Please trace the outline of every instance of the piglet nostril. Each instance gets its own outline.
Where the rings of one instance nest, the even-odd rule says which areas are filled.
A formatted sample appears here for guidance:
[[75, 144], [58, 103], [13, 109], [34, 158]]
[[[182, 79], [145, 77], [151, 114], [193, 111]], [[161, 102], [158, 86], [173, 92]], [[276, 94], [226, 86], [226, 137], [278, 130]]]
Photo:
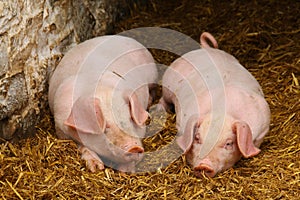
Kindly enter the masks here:
[[143, 156], [144, 150], [141, 146], [134, 146], [130, 148], [125, 152], [125, 156], [128, 161], [137, 161], [141, 160]]
[[194, 168], [195, 175], [198, 177], [201, 176], [202, 172], [206, 173], [204, 174], [210, 177], [213, 177], [215, 175], [215, 171], [209, 166], [204, 164], [200, 164], [200, 165]]
[[127, 152], [132, 153], [144, 153], [144, 149], [142, 147], [138, 146], [133, 146], [135, 147], [131, 147], [131, 148], [127, 150]]

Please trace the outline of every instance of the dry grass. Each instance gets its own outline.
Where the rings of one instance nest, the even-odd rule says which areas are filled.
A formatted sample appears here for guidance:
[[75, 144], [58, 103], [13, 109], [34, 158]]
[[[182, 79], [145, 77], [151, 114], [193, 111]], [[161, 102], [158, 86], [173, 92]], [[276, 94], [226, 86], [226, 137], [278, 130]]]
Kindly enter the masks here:
[[[214, 178], [196, 178], [182, 156], [163, 168], [158, 165], [169, 159], [173, 159], [169, 151], [161, 153], [160, 160], [153, 160], [146, 156], [145, 161], [140, 166], [153, 164], [153, 172], [133, 174], [122, 174], [109, 168], [97, 173], [90, 173], [86, 168], [74, 143], [70, 141], [63, 141], [56, 138], [51, 117], [47, 115], [38, 127], [38, 131], [35, 137], [22, 140], [17, 143], [4, 142], [0, 146], [0, 198], [5, 199], [299, 199], [300, 193], [300, 82], [300, 2], [292, 0], [284, 1], [269, 0], [255, 1], [199, 1], [195, 0], [169, 1], [150, 0], [150, 4], [147, 9], [132, 9], [132, 18], [116, 24], [116, 32], [137, 27], [150, 26], [156, 26], [170, 28], [184, 33], [198, 40], [199, 35], [204, 31], [208, 31], [215, 35], [222, 49], [236, 56], [240, 61], [259, 81], [264, 91], [272, 113], [271, 128], [261, 147], [263, 151], [255, 158], [241, 160], [231, 169], [219, 174]], [[172, 139], [176, 133], [174, 126], [174, 116], [169, 115], [168, 122], [159, 135], [153, 136], [144, 140], [146, 150], [150, 152], [167, 145]], [[174, 59], [174, 55], [157, 50], [152, 50], [157, 61], [168, 64]]]

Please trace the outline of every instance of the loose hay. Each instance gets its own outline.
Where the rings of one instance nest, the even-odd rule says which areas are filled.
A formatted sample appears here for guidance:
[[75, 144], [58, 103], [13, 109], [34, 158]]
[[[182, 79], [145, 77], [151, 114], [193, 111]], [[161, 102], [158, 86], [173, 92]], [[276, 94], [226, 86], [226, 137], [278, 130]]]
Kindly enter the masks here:
[[[300, 2], [291, 0], [285, 1], [191, 1], [167, 1], [151, 0], [147, 9], [132, 9], [132, 18], [121, 22], [116, 25], [116, 32], [137, 27], [150, 26], [167, 27], [184, 33], [197, 40], [202, 31], [208, 31], [215, 35], [222, 49], [236, 56], [240, 61], [257, 79], [261, 84], [272, 113], [271, 128], [261, 147], [262, 151], [258, 156], [250, 159], [243, 159], [232, 168], [218, 175], [214, 178], [195, 178], [191, 169], [187, 165], [183, 155], [168, 166], [158, 167], [168, 159], [173, 159], [169, 150], [167, 156], [163, 150], [158, 161], [146, 156], [143, 163], [137, 166], [142, 169], [152, 164], [154, 172], [133, 174], [123, 174], [108, 168], [103, 171], [93, 174], [86, 169], [75, 144], [71, 141], [63, 141], [56, 138], [52, 121], [48, 113], [41, 123], [35, 137], [22, 140], [14, 144], [5, 142], [0, 145], [0, 194], [2, 199], [298, 199], [300, 195], [300, 127], [299, 123], [300, 115], [300, 26]], [[161, 125], [163, 131], [144, 140], [145, 148], [148, 153], [166, 147], [173, 139], [176, 133], [174, 115], [168, 115], [168, 121], [165, 125]], [[156, 60], [161, 63], [168, 64], [177, 57], [170, 53], [157, 50], [152, 50]]]

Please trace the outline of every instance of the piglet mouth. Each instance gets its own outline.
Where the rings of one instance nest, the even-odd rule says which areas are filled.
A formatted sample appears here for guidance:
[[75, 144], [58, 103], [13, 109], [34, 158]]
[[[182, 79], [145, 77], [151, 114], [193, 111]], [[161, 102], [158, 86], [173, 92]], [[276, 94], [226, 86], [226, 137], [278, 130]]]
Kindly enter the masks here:
[[204, 174], [209, 177], [214, 177], [216, 174], [215, 170], [212, 167], [205, 164], [201, 164], [199, 165], [194, 168], [194, 172], [195, 176], [200, 177]]

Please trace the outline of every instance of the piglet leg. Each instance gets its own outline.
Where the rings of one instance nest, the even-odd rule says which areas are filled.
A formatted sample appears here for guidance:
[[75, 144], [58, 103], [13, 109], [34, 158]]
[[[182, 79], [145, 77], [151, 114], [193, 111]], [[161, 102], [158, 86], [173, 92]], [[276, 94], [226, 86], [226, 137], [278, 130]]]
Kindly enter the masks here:
[[84, 146], [79, 146], [79, 151], [80, 151], [82, 155], [81, 158], [86, 161], [87, 168], [92, 172], [96, 172], [97, 169], [102, 170], [104, 170], [104, 164], [97, 154], [86, 147]]
[[159, 104], [156, 104], [149, 108], [152, 109], [157, 112], [165, 113], [167, 112], [171, 112], [171, 106], [162, 98], [161, 98], [158, 103]]

